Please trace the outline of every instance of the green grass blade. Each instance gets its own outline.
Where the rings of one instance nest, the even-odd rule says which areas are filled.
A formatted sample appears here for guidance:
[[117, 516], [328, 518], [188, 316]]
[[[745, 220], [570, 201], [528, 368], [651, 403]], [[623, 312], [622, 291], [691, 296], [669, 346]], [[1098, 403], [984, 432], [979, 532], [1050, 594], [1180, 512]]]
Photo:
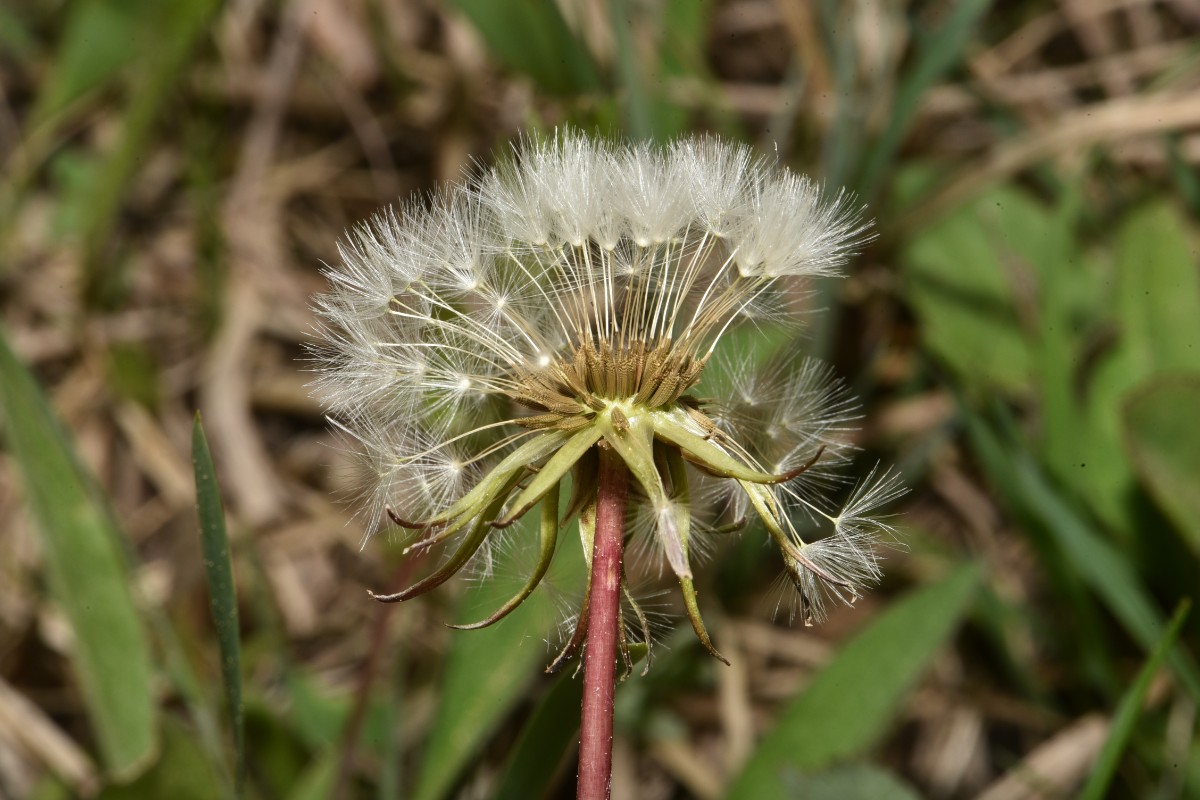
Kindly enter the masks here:
[[231, 725], [235, 763], [235, 790], [238, 797], [243, 795], [246, 769], [238, 606], [223, 504], [210, 451], [198, 412], [193, 425], [192, 446], [202, 549], [212, 617], [218, 640], [222, 678]]
[[398, 755], [402, 749], [399, 735], [403, 713], [400, 700], [403, 696], [403, 673], [396, 669], [387, 681], [375, 691], [381, 710], [381, 732], [379, 738], [378, 749], [381, 756], [378, 772], [378, 779], [375, 796], [379, 800], [399, 800], [404, 796], [402, 792], [402, 760]]
[[149, 2], [103, 2], [92, 0], [63, 9], [70, 12], [65, 22], [53, 65], [41, 88], [35, 105], [30, 115], [29, 128], [36, 128], [81, 96], [102, 86], [138, 56], [138, 50], [129, 46], [135, 40], [140, 26], [139, 18], [148, 10]]
[[1184, 157], [1181, 146], [1182, 134], [1174, 132], [1166, 137], [1166, 148], [1171, 175], [1177, 191], [1193, 214], [1200, 212], [1200, 176], [1190, 163]]
[[631, 12], [628, 0], [609, 0], [611, 26], [616, 47], [616, 70], [624, 96], [622, 102], [626, 131], [632, 138], [640, 140], [652, 140], [656, 133], [652, 104], [632, 38], [629, 21]]
[[149, 648], [129, 586], [130, 580], [120, 542], [121, 534], [104, 505], [93, 492], [90, 481], [76, 461], [66, 437], [34, 379], [19, 362], [0, 333], [0, 400], [9, 445], [24, 480], [26, 498], [38, 523], [51, 591], [75, 632], [72, 660], [106, 770], [113, 778], [128, 779], [141, 772], [155, 758], [157, 750], [157, 722]]
[[8, 233], [7, 222], [16, 216], [13, 211], [42, 162], [56, 149], [58, 131], [65, 119], [79, 114], [93, 96], [136, 66], [128, 109], [124, 111], [121, 138], [114, 153], [101, 164], [95, 189], [81, 206], [84, 254], [89, 263], [88, 292], [112, 288], [110, 273], [119, 271], [99, 269], [96, 263], [99, 250], [107, 245], [107, 235], [134, 170], [144, 162], [147, 138], [163, 104], [168, 101], [194, 43], [218, 6], [216, 0], [183, 0], [166, 4], [150, 0], [86, 0], [68, 5], [62, 36], [55, 50], [55, 58], [26, 122], [22, 155], [0, 187], [0, 235]]
[[479, 31], [489, 46], [507, 66], [530, 76], [545, 89], [556, 94], [567, 95], [596, 90], [601, 86], [600, 71], [583, 42], [578, 39], [567, 25], [554, 0], [510, 0], [506, 2], [491, 0], [454, 0], [453, 4], [465, 14]]
[[853, 30], [845, 18], [849, 11], [845, 4], [834, 0], [820, 0], [815, 6], [820, 22], [821, 34], [829, 45], [828, 64], [832, 72], [833, 88], [839, 98], [849, 99], [836, 103], [833, 120], [823, 137], [821, 164], [821, 173], [828, 186], [840, 187], [848, 185], [852, 179], [854, 165], [860, 163], [863, 146], [864, 110], [859, 103], [853, 102], [857, 88], [859, 60], [856, 36], [839, 32]]
[[732, 800], [763, 800], [794, 797], [789, 789], [802, 773], [819, 771], [864, 752], [884, 734], [893, 715], [938, 649], [944, 644], [970, 606], [980, 582], [980, 570], [975, 567], [963, 567], [943, 582], [919, 589], [884, 612], [844, 647], [837, 657], [783, 713], [775, 727], [761, 743], [726, 796]]
[[1118, 767], [1123, 751], [1130, 741], [1152, 680], [1167, 655], [1172, 649], [1190, 609], [1190, 600], [1184, 600], [1179, 605], [1165, 633], [1158, 642], [1130, 688], [1122, 698], [1114, 717], [1109, 735], [1088, 780], [1079, 796], [1080, 800], [1101, 800], [1108, 795], [1109, 786]]
[[[624, 122], [623, 133], [636, 140], [667, 141], [686, 132], [688, 113], [669, 99], [663, 87], [674, 78], [682, 76], [697, 79], [702, 73], [703, 57], [696, 52], [697, 42], [703, 41], [703, 24], [707, 16], [708, 4], [702, 0], [675, 0], [665, 3], [655, 12], [629, 0], [609, 0], [609, 19], [615, 46], [614, 76], [620, 88], [620, 105]], [[649, 27], [656, 31], [655, 58], [644, 58], [637, 39], [641, 29]], [[700, 71], [689, 71], [683, 64]]]
[[857, 186], [862, 196], [870, 198], [878, 188], [919, 108], [923, 95], [957, 63], [982, 18], [991, 5], [991, 0], [963, 0], [952, 5], [948, 18], [940, 28], [920, 37], [917, 56], [912, 67], [900, 82], [886, 128], [878, 141], [872, 146]]
[[87, 278], [86, 290], [91, 299], [113, 302], [120, 289], [121, 270], [116, 269], [105, 258], [113, 224], [125, 198], [126, 190], [138, 167], [143, 164], [148, 142], [164, 107], [175, 93], [175, 87], [184, 74], [183, 68], [218, 5], [217, 0], [177, 0], [171, 3], [156, 5], [145, 15], [153, 22], [154, 38], [160, 44], [144, 53], [132, 99], [124, 115], [121, 141], [115, 152], [103, 164], [95, 189], [84, 211], [82, 238]]
[[[1141, 584], [1131, 561], [1123, 556], [1119, 550], [1099, 535], [1053, 487], [1030, 456], [1016, 448], [1006, 448], [984, 421], [974, 415], [967, 415], [968, 427], [974, 449], [985, 468], [1013, 505], [1045, 529], [1073, 567], [1133, 638], [1150, 652], [1167, 626], [1146, 587]], [[1200, 699], [1200, 674], [1193, 659], [1182, 649], [1174, 648], [1167, 658], [1192, 697]]]

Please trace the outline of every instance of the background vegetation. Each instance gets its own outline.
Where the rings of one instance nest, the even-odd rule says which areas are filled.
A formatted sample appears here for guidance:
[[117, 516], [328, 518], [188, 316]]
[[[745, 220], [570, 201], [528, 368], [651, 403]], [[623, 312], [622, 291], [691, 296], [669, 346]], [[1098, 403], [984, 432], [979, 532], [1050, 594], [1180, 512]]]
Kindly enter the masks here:
[[[754, 534], [729, 543], [703, 574], [703, 601], [729, 669], [667, 625], [655, 670], [618, 688], [615, 798], [1200, 797], [1198, 617], [1185, 609], [1200, 580], [1200, 281], [1196, 256], [1200, 184], [1200, 12], [1191, 0], [884, 2], [880, 0], [276, 0], [22, 0], [0, 6], [0, 520], [0, 796], [141, 798], [572, 797], [579, 681], [541, 675], [556, 615], [553, 591], [489, 632], [451, 634], [441, 621], [474, 615], [507, 587], [448, 588], [398, 608], [370, 604], [365, 589], [395, 587], [423, 569], [382, 536], [362, 548], [348, 497], [356, 479], [305, 387], [303, 347], [339, 232], [383, 204], [448, 179], [505, 148], [518, 132], [568, 122], [618, 135], [662, 139], [703, 129], [746, 140], [868, 203], [879, 235], [845, 281], [818, 287], [806, 349], [830, 358], [866, 399], [863, 464], [899, 461], [913, 490], [897, 509], [906, 549], [889, 554], [885, 586], [816, 629], [775, 620], [780, 566]], [[202, 411], [219, 481], [192, 418]]]

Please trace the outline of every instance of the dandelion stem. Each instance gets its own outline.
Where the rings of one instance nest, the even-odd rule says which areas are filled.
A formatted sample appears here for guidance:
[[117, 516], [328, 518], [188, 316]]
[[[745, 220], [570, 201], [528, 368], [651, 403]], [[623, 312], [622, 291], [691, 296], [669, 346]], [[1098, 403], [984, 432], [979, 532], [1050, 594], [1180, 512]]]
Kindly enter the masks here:
[[590, 595], [588, 606], [588, 630], [584, 669], [584, 680], [578, 779], [578, 800], [608, 800], [611, 788], [612, 744], [616, 654], [620, 617], [621, 579], [626, 497], [628, 486], [628, 470], [621, 458], [611, 449], [601, 447]]

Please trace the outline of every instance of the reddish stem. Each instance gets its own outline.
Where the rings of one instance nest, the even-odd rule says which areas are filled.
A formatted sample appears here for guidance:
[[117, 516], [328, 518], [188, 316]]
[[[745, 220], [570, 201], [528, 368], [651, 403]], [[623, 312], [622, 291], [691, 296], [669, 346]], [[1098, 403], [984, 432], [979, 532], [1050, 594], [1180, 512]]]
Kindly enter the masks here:
[[578, 800], [609, 800], [611, 787], [613, 716], [617, 644], [619, 629], [623, 545], [628, 472], [623, 460], [609, 449], [601, 447], [592, 567], [587, 626], [577, 796]]

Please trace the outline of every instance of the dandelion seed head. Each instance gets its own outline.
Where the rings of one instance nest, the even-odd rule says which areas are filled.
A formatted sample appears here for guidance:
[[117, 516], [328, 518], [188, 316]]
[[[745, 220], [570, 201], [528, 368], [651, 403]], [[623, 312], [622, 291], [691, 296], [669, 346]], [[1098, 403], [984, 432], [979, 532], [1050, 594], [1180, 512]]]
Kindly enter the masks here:
[[[630, 520], [635, 552], [677, 576], [693, 616], [692, 566], [720, 536], [757, 518], [774, 539], [809, 614], [818, 618], [828, 595], [855, 596], [879, 575], [872, 541], [892, 531], [873, 512], [896, 495], [898, 484], [887, 474], [859, 486], [837, 514], [826, 500], [853, 448], [845, 440], [859, 412], [842, 384], [819, 362], [791, 357], [755, 368], [748, 359], [722, 353], [721, 342], [737, 327], [798, 322], [796, 281], [835, 274], [870, 236], [860, 208], [747, 148], [707, 137], [661, 146], [602, 142], [568, 129], [544, 139], [522, 141], [508, 158], [461, 184], [383, 212], [352, 230], [339, 249], [341, 264], [326, 271], [331, 290], [315, 302], [322, 319], [315, 390], [377, 477], [366, 493], [368, 525], [375, 526], [386, 514], [419, 530], [412, 548], [455, 547], [439, 571], [411, 591], [425, 591], [465, 564], [477, 575], [489, 576], [514, 520], [540, 504], [555, 504], [541, 524], [544, 537], [557, 526], [557, 485], [570, 483], [581, 499], [572, 512], [585, 519], [595, 501], [594, 470], [599, 446], [617, 451], [635, 480]], [[825, 535], [808, 542], [793, 519], [826, 526]], [[706, 371], [715, 360], [725, 383], [706, 382]], [[548, 555], [541, 551], [532, 586], [545, 574]]]

